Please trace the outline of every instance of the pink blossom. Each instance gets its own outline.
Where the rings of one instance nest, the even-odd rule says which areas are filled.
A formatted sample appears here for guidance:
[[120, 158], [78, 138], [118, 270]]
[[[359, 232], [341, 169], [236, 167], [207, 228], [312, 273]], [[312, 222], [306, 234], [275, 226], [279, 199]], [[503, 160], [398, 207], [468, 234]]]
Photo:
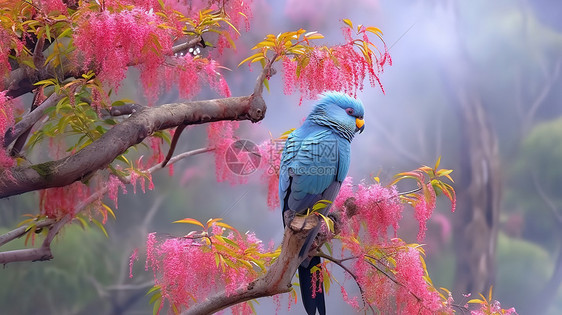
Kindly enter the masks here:
[[113, 175], [110, 175], [108, 181], [107, 180], [108, 196], [109, 198], [114, 201], [115, 207], [118, 208], [118, 195], [119, 189], [120, 187], [124, 195], [125, 194], [127, 193], [126, 187], [117, 176]]
[[[20, 43], [20, 40], [15, 36], [3, 28], [0, 28], [0, 42], [3, 43], [0, 47], [0, 78], [2, 78], [6, 75], [12, 70], [10, 65], [9, 60], [10, 51], [12, 47], [11, 43], [14, 41]], [[4, 81], [3, 78], [0, 82], [0, 89], [2, 89]], [[5, 97], [5, 92], [0, 98], [0, 99]], [[0, 107], [2, 104], [0, 100]]]
[[343, 210], [345, 201], [349, 198], [354, 197], [353, 180], [353, 178], [348, 176], [345, 179], [342, 183], [339, 193], [334, 202], [335, 207]]
[[45, 13], [49, 14], [53, 12], [57, 12], [61, 14], [65, 14], [66, 16], [68, 9], [65, 3], [64, 4], [62, 0], [38, 0], [37, 3], [39, 8]]
[[81, 202], [86, 200], [90, 195], [90, 190], [87, 186], [80, 182], [74, 182], [73, 184], [62, 187], [59, 187], [44, 189], [40, 191], [40, 208], [41, 214], [45, 215], [50, 218], [58, 219], [68, 214], [72, 216], [76, 216], [76, 206]]
[[149, 137], [149, 139], [151, 150], [151, 156], [149, 160], [147, 162], [148, 165], [152, 165], [157, 164], [163, 161], [165, 157], [165, 156], [161, 148], [162, 142], [163, 144], [163, 140], [162, 138], [154, 137]]
[[[379, 78], [379, 73], [383, 71], [383, 67], [387, 63], [391, 65], [391, 59], [385, 44], [384, 50], [379, 57], [370, 51], [367, 56], [355, 48], [350, 28], [345, 27], [344, 33], [347, 43], [329, 48], [323, 47], [315, 47], [306, 54], [294, 59], [285, 56], [283, 62], [284, 93], [289, 94], [296, 90], [301, 93], [302, 97], [313, 99], [319, 94], [327, 90], [340, 91], [353, 95], [363, 89], [363, 82], [367, 77], [372, 87], [379, 86], [383, 93], [385, 93]], [[365, 43], [370, 43], [364, 27], [360, 32]], [[296, 73], [297, 65], [301, 65], [299, 75]], [[308, 61], [303, 64], [303, 60]]]
[[356, 276], [358, 284], [364, 289], [364, 297], [367, 302], [374, 305], [384, 313], [393, 310], [395, 305], [393, 298], [397, 289], [395, 284], [389, 277], [373, 268], [362, 258], [358, 258], [353, 266]]
[[240, 184], [246, 182], [246, 177], [238, 175], [231, 171], [227, 164], [226, 154], [231, 144], [235, 142], [234, 132], [239, 126], [238, 122], [232, 121], [221, 121], [219, 122], [214, 122], [209, 124], [208, 129], [209, 148], [210, 147], [214, 148], [216, 177], [218, 182], [227, 181], [233, 184]]
[[360, 309], [358, 301], [356, 296], [352, 297], [354, 298], [349, 298], [348, 294], [343, 285], [340, 287], [343, 300], [351, 306], [356, 310], [359, 311]]
[[279, 167], [281, 159], [281, 154], [283, 147], [283, 143], [275, 140], [267, 140], [259, 145], [259, 150], [261, 155], [260, 168], [262, 172], [261, 180], [267, 184], [267, 203], [271, 211], [275, 209], [280, 205], [278, 188], [279, 186]]
[[397, 197], [398, 193], [395, 187], [384, 187], [378, 183], [376, 184], [366, 185], [362, 184], [358, 186], [356, 194], [356, 203], [359, 215], [358, 218], [359, 222], [366, 222], [366, 227], [368, 234], [372, 240], [381, 239], [385, 239], [388, 228], [393, 227], [395, 237], [399, 226], [398, 223], [402, 217], [403, 206]]
[[398, 289], [396, 301], [400, 314], [434, 314], [444, 308], [440, 296], [424, 279], [425, 273], [420, 258], [420, 253], [415, 248], [409, 247], [405, 247], [405, 249], [399, 251], [395, 257], [396, 264], [395, 273], [397, 281], [402, 284]]
[[[107, 83], [116, 88], [125, 77], [125, 72], [128, 66], [134, 64], [142, 64], [141, 73], [144, 82], [150, 78], [154, 78], [153, 73], [157, 66], [163, 63], [164, 54], [170, 54], [172, 43], [172, 30], [157, 27], [163, 22], [160, 17], [153, 13], [148, 12], [139, 6], [129, 10], [124, 10], [120, 12], [111, 12], [107, 10], [85, 16], [78, 25], [74, 33], [74, 42], [83, 59], [84, 68], [93, 63], [96, 67], [96, 72], [102, 81]], [[154, 42], [158, 40], [158, 45]]]
[[128, 169], [130, 172], [129, 176], [129, 180], [133, 188], [133, 193], [136, 194], [137, 182], [140, 182], [142, 193], [146, 193], [146, 181], [147, 179], [149, 184], [148, 189], [151, 190], [155, 187], [152, 180], [152, 175], [149, 171], [144, 171], [145, 168], [142, 160], [144, 156], [141, 156], [137, 161], [137, 167]]
[[427, 221], [431, 216], [435, 207], [436, 199], [435, 191], [431, 185], [427, 185], [428, 194], [427, 199], [424, 195], [420, 195], [418, 202], [414, 205], [415, 213], [415, 217], [419, 224], [419, 230], [417, 238], [420, 243], [425, 237], [425, 233], [427, 229], [426, 225]]
[[[230, 252], [219, 251], [215, 247], [210, 247], [206, 239], [197, 238], [193, 239], [188, 236], [181, 238], [167, 238], [159, 243], [156, 239], [156, 235], [152, 233], [147, 236], [147, 253], [146, 268], [153, 270], [155, 277], [155, 284], [161, 286], [162, 298], [179, 310], [187, 308], [196, 300], [202, 299], [214, 292], [224, 289], [227, 294], [232, 294], [239, 288], [252, 281], [258, 276], [253, 269], [223, 267], [214, 260], [219, 254], [224, 259], [236, 262], [238, 255], [245, 255], [250, 248], [255, 248], [262, 253], [261, 242], [251, 232], [244, 235], [232, 233], [227, 237], [239, 247], [232, 247]], [[242, 305], [232, 310], [246, 315], [248, 311], [248, 306]], [[232, 251], [236, 252], [235, 256], [231, 256]]]

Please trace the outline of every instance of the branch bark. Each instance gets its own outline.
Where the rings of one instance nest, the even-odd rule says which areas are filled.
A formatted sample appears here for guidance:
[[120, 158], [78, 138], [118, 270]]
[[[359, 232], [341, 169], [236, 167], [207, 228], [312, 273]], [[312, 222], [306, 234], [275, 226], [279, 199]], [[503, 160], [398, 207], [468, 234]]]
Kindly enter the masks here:
[[5, 169], [0, 172], [0, 198], [6, 197], [40, 189], [65, 186], [82, 179], [94, 172], [107, 166], [118, 156], [124, 152], [130, 147], [139, 143], [154, 132], [178, 126], [182, 124], [192, 125], [224, 120], [249, 120], [256, 123], [265, 117], [266, 105], [261, 95], [252, 95], [248, 96], [182, 103], [168, 104], [152, 108], [145, 108], [135, 113], [121, 123], [116, 125], [93, 143], [72, 155], [62, 159], [34, 165]]
[[292, 220], [291, 224], [286, 227], [280, 254], [277, 260], [274, 262], [265, 275], [250, 283], [242, 286], [234, 292], [230, 292], [222, 291], [195, 304], [181, 315], [211, 314], [232, 306], [253, 299], [289, 292], [292, 286], [291, 282], [296, 272], [298, 267], [304, 259], [299, 258], [299, 253], [310, 231], [314, 229], [320, 222], [317, 216], [312, 215], [305, 217], [296, 217]]

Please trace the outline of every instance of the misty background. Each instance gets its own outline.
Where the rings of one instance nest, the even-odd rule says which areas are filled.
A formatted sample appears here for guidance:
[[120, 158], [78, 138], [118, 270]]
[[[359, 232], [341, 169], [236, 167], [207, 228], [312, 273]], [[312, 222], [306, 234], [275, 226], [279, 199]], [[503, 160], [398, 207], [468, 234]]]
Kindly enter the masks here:
[[[394, 63], [380, 76], [386, 94], [368, 84], [357, 94], [366, 106], [365, 131], [353, 141], [350, 175], [357, 181], [378, 176], [387, 184], [395, 173], [433, 164], [441, 156], [441, 167], [452, 169], [458, 199], [456, 213], [450, 213], [450, 204], [443, 199], [429, 222], [426, 243], [428, 269], [436, 287], [445, 287], [453, 291], [457, 303], [463, 305], [468, 299], [461, 294], [486, 292], [493, 283], [494, 297], [506, 308], [514, 306], [519, 314], [558, 314], [562, 308], [562, 167], [562, 94], [560, 73], [562, 60], [562, 2], [555, 0], [446, 0], [264, 1], [255, 0], [250, 32], [243, 32], [235, 53], [224, 55], [220, 62], [233, 71], [224, 73], [234, 96], [251, 94], [260, 65], [236, 67], [250, 52], [250, 48], [267, 35], [303, 28], [309, 31], [317, 30], [326, 37], [318, 43], [329, 45], [343, 43], [342, 19], [347, 18], [358, 24], [380, 27]], [[144, 271], [143, 256], [133, 267], [134, 278], [129, 279], [129, 256], [138, 247], [142, 253], [147, 233], [154, 232], [180, 236], [187, 232], [185, 225], [171, 224], [176, 220], [189, 217], [202, 221], [218, 217], [241, 231], [251, 230], [266, 243], [280, 244], [283, 232], [280, 209], [269, 210], [266, 203], [267, 188], [256, 174], [248, 176], [248, 184], [235, 186], [215, 182], [214, 157], [208, 154], [195, 156], [176, 164], [173, 177], [163, 171], [154, 174], [154, 190], [120, 195], [116, 220], [108, 220], [108, 239], [95, 226], [84, 231], [77, 225], [67, 226], [55, 241], [52, 261], [10, 264], [0, 270], [0, 314], [152, 314], [152, 308], [145, 294], [152, 285], [152, 273]], [[300, 95], [283, 95], [282, 69], [277, 65], [278, 74], [270, 80], [271, 91], [263, 94], [268, 106], [266, 118], [258, 124], [240, 122], [239, 137], [259, 143], [301, 124], [315, 102], [307, 99], [299, 106]], [[0, 233], [13, 229], [24, 213], [38, 213], [38, 192], [0, 200]], [[302, 314], [301, 304], [287, 308], [288, 295], [277, 300], [261, 298], [255, 306], [259, 314]], [[206, 126], [186, 127], [175, 152], [197, 149], [206, 145]], [[397, 235], [408, 242], [416, 242], [418, 227], [411, 210], [407, 207]], [[327, 298], [329, 314], [354, 313], [341, 298], [338, 285], [334, 283]], [[135, 70], [131, 70], [120, 91], [119, 97], [142, 100]], [[351, 294], [358, 294], [356, 285], [334, 267], [333, 271]], [[160, 97], [159, 105], [179, 100], [176, 91]], [[197, 99], [219, 97], [206, 89]]]

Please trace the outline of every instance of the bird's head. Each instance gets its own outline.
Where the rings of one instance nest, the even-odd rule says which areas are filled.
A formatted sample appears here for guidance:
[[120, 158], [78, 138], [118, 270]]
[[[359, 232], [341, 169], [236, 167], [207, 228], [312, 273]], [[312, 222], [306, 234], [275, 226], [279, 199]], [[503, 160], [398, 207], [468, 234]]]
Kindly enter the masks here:
[[335, 128], [339, 128], [348, 133], [351, 133], [351, 138], [355, 132], [361, 133], [364, 129], [364, 107], [361, 101], [343, 93], [337, 92], [329, 92], [324, 93], [312, 112], [310, 117], [315, 123]]

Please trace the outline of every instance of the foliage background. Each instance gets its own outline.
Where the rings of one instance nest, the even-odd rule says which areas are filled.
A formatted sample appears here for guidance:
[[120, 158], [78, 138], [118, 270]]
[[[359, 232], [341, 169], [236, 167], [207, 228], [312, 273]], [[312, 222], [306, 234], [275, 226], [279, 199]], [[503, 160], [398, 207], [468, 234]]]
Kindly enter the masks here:
[[[553, 272], [560, 247], [560, 228], [555, 215], [562, 205], [559, 193], [561, 181], [562, 113], [559, 69], [562, 62], [562, 23], [555, 17], [562, 7], [556, 0], [438, 1], [381, 0], [377, 1], [255, 1], [253, 27], [237, 43], [237, 53], [225, 55], [222, 64], [234, 70], [225, 75], [234, 96], [246, 93], [252, 88], [259, 69], [250, 72], [247, 66], [235, 67], [248, 53], [250, 48], [265, 35], [300, 28], [320, 31], [329, 45], [339, 42], [342, 18], [382, 28], [394, 62], [381, 77], [386, 93], [368, 87], [358, 95], [366, 105], [366, 131], [354, 141], [350, 175], [357, 179], [378, 176], [385, 182], [396, 172], [415, 168], [442, 155], [442, 167], [456, 169], [461, 145], [456, 106], [450, 99], [451, 87], [445, 73], [461, 73], [477, 86], [490, 121], [498, 136], [503, 180], [501, 227], [497, 257], [498, 270], [495, 296], [505, 306], [514, 306], [523, 314], [530, 309]], [[250, 176], [248, 184], [235, 186], [215, 182], [212, 160], [201, 154], [177, 164], [173, 178], [162, 172], [154, 175], [155, 189], [144, 194], [131, 192], [121, 197], [116, 221], [107, 223], [109, 239], [94, 227], [84, 232], [76, 226], [64, 229], [55, 244], [53, 262], [12, 264], [0, 270], [0, 308], [7, 314], [36, 314], [40, 309], [52, 314], [151, 314], [146, 291], [151, 285], [151, 275], [145, 271], [142, 262], [134, 265], [134, 279], [128, 279], [129, 256], [135, 248], [142, 248], [147, 231], [182, 235], [184, 226], [170, 224], [174, 220], [190, 217], [203, 221], [210, 217], [221, 217], [241, 231], [253, 230], [259, 238], [279, 244], [282, 236], [280, 212], [266, 210], [266, 189], [259, 178]], [[269, 110], [264, 121], [254, 126], [243, 122], [241, 136], [257, 143], [299, 125], [313, 103], [307, 100], [299, 107], [299, 95], [284, 95], [280, 73], [270, 80], [271, 92], [264, 95]], [[436, 286], [453, 287], [454, 266], [452, 216], [445, 204], [430, 222], [427, 241], [428, 267]], [[0, 201], [0, 233], [20, 222], [22, 213], [34, 213], [39, 194], [31, 193]], [[199, 148], [206, 144], [205, 126], [186, 129], [176, 151]], [[131, 70], [118, 96], [139, 99], [143, 94], [136, 82], [138, 74]], [[262, 299], [257, 306], [258, 313], [286, 312], [287, 296], [280, 300]], [[401, 226], [398, 234], [407, 241], [415, 241], [417, 226], [412, 214]], [[328, 299], [328, 306], [332, 313], [352, 312], [334, 290]], [[178, 93], [173, 91], [157, 100], [157, 104], [178, 100]], [[562, 308], [562, 292], [558, 292], [549, 314]], [[198, 99], [215, 97], [211, 90], [203, 90]], [[535, 114], [529, 118], [527, 109], [539, 102]], [[298, 305], [291, 308], [290, 313], [301, 313]], [[461, 66], [468, 61], [472, 65], [468, 70]], [[355, 291], [352, 283], [348, 281], [350, 293]], [[145, 223], [148, 212], [154, 216]], [[536, 182], [544, 193], [538, 193]]]

